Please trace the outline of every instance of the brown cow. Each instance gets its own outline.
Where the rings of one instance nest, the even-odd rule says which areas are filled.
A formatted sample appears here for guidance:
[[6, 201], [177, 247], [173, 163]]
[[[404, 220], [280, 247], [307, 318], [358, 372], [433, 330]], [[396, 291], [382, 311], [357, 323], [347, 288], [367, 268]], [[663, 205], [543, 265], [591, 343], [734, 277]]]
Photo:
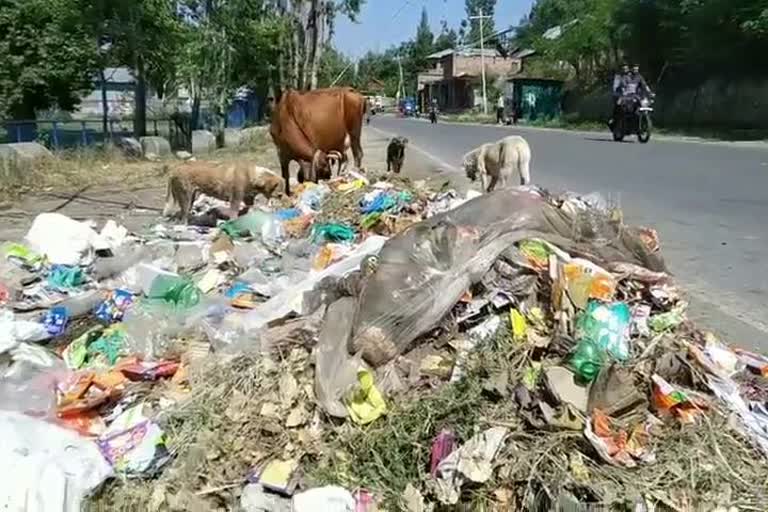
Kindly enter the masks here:
[[286, 182], [286, 193], [291, 194], [288, 183], [290, 161], [310, 162], [306, 178], [312, 181], [317, 181], [320, 175], [327, 176], [331, 174], [329, 160], [342, 160], [341, 156], [345, 151], [345, 139], [348, 135], [356, 166], [360, 168], [362, 164], [363, 153], [360, 140], [366, 105], [364, 97], [352, 88], [331, 88], [305, 92], [289, 90], [282, 95], [273, 113], [270, 132], [278, 151], [281, 165], [282, 175]]

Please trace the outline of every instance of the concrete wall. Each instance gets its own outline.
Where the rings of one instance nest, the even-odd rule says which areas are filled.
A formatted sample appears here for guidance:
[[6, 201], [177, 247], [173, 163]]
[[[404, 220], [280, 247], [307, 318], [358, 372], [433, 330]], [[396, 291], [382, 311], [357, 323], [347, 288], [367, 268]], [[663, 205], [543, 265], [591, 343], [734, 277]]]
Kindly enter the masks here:
[[[520, 60], [498, 57], [485, 57], [486, 74], [497, 75], [505, 75], [519, 72], [521, 64]], [[480, 76], [482, 69], [482, 60], [480, 56], [468, 56], [456, 55], [454, 57], [453, 76], [465, 74], [476, 76]]]

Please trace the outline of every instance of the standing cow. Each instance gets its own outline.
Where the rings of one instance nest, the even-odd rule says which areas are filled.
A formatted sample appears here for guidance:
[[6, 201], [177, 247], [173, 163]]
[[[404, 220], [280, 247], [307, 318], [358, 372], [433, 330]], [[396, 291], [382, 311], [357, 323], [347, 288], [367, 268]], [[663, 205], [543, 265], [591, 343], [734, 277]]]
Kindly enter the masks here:
[[329, 88], [306, 92], [286, 91], [279, 100], [272, 118], [270, 132], [277, 149], [283, 177], [286, 182], [286, 194], [290, 195], [289, 178], [289, 166], [291, 161], [308, 162], [305, 178], [316, 182], [321, 175], [330, 175], [331, 161], [337, 160], [340, 166], [345, 152], [345, 140], [348, 136], [356, 167], [361, 168], [363, 155], [360, 138], [366, 107], [365, 98], [352, 88]]

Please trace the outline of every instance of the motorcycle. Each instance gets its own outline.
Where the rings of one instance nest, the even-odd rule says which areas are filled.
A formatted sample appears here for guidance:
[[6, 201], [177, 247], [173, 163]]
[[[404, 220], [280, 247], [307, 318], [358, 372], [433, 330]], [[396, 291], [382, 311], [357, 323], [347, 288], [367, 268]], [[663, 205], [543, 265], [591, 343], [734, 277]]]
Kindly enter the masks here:
[[622, 142], [627, 135], [637, 135], [639, 142], [644, 144], [649, 142], [651, 137], [652, 127], [651, 113], [653, 112], [653, 96], [639, 99], [635, 98], [624, 98], [619, 106], [619, 114], [618, 119], [614, 119], [611, 128], [614, 142]]

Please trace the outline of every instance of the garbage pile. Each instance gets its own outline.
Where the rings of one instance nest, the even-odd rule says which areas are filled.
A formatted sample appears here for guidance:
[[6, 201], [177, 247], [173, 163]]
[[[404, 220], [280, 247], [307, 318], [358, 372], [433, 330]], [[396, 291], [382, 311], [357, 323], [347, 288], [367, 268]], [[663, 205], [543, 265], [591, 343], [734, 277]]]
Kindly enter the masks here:
[[431, 510], [458, 505], [491, 510], [555, 509], [593, 504], [637, 510], [766, 509], [768, 472], [768, 358], [731, 347], [686, 320], [686, 299], [666, 270], [655, 231], [624, 225], [621, 213], [596, 195], [552, 194], [535, 187], [510, 188], [482, 196], [429, 189], [425, 184], [351, 174], [324, 184], [300, 186], [291, 200], [256, 208], [235, 219], [222, 219], [223, 205], [200, 197], [190, 226], [158, 224], [136, 234], [111, 221], [101, 228], [54, 213], [38, 215], [24, 240], [4, 245], [0, 286], [0, 426], [8, 468], [0, 488], [0, 505], [21, 511], [34, 499], [39, 509], [315, 511]]

